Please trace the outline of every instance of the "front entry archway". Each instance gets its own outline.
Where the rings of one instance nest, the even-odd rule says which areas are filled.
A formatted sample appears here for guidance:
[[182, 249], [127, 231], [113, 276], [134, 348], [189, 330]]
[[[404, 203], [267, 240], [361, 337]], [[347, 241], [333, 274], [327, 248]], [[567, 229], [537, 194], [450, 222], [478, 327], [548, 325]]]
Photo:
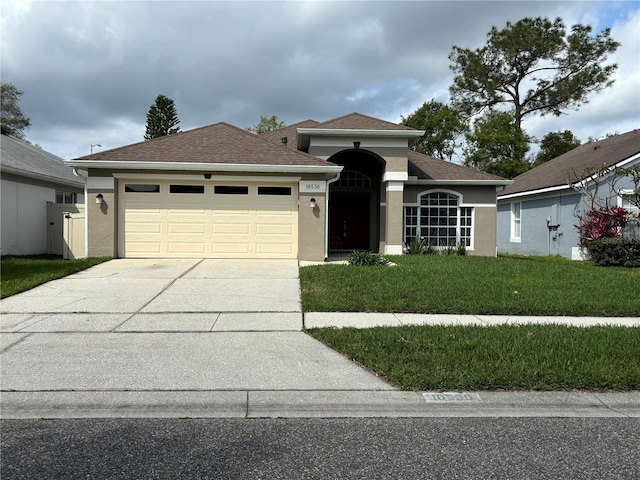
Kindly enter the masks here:
[[333, 163], [339, 164], [345, 167], [338, 181], [330, 185], [329, 194], [329, 250], [335, 252], [343, 252], [355, 250], [367, 250], [378, 251], [380, 239], [380, 197], [382, 174], [385, 162], [377, 156], [369, 152], [356, 150], [350, 150], [338, 153], [329, 159]]

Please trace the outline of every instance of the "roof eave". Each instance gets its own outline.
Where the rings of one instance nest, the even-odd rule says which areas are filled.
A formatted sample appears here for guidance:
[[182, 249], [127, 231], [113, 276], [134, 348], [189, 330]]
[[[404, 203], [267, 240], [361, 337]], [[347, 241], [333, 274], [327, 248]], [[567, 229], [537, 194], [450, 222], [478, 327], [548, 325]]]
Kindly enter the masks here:
[[49, 175], [41, 174], [6, 166], [3, 165], [1, 169], [2, 172], [33, 179], [38, 180], [79, 188], [83, 188], [85, 183], [84, 178], [79, 176], [79, 180], [75, 181]]
[[411, 179], [404, 183], [406, 184], [413, 185], [440, 185], [445, 184], [449, 185], [454, 184], [459, 185], [474, 186], [504, 186], [512, 184], [514, 180], [503, 179], [505, 180], [473, 180], [451, 179]]
[[498, 195], [497, 198], [499, 200], [504, 200], [508, 199], [528, 196], [547, 193], [564, 190], [570, 190], [573, 188], [568, 184], [564, 184], [566, 185], [561, 185], [543, 188], [534, 190], [530, 190], [503, 195]]
[[69, 160], [65, 160], [65, 164], [73, 167], [88, 168], [118, 169], [137, 170], [177, 170], [206, 172], [215, 171], [227, 172], [286, 173], [322, 173], [333, 174], [341, 172], [344, 167], [337, 165], [277, 165], [243, 164], [202, 163], [188, 162], [157, 162], [123, 161], [103, 161]]
[[350, 136], [373, 137], [385, 136], [407, 138], [421, 137], [427, 132], [420, 130], [383, 130], [361, 129], [335, 129], [313, 128], [298, 128], [297, 130], [298, 134], [304, 135], [327, 136]]

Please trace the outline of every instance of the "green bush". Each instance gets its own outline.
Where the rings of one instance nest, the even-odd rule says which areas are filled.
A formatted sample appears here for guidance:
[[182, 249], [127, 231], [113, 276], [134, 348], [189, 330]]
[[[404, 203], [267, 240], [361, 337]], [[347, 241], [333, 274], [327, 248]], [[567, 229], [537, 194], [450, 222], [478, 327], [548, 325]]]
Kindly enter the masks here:
[[347, 256], [346, 260], [350, 265], [359, 266], [385, 266], [391, 263], [387, 259], [376, 253], [368, 251], [353, 251]]
[[412, 255], [418, 255], [425, 254], [427, 248], [426, 241], [417, 236], [410, 239], [405, 245], [406, 249], [405, 250], [407, 254]]
[[620, 238], [603, 238], [585, 242], [585, 246], [590, 257], [595, 264], [601, 266], [607, 266], [640, 267], [640, 239], [618, 237]]

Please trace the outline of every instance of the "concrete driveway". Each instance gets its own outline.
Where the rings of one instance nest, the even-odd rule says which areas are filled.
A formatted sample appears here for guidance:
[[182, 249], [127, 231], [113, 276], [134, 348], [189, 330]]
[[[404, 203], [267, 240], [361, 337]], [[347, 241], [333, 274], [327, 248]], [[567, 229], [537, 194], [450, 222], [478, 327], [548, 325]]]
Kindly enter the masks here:
[[205, 395], [207, 404], [226, 403], [230, 394], [246, 410], [247, 391], [393, 390], [389, 385], [303, 333], [297, 260], [151, 260], [117, 259], [0, 301], [0, 380], [3, 416], [9, 412], [42, 411], [42, 399], [59, 406], [70, 405], [80, 397], [83, 405], [99, 404], [107, 396], [129, 392], [123, 404], [136, 404], [130, 395], [147, 395], [143, 402], [165, 405], [168, 395]]

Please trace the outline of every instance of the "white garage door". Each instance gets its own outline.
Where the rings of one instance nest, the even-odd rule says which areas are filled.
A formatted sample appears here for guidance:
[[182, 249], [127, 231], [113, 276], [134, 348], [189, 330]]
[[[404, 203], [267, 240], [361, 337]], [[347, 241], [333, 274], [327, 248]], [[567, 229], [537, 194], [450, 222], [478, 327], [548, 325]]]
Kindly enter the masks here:
[[119, 253], [124, 257], [272, 258], [296, 258], [298, 234], [297, 197], [297, 184], [196, 182], [120, 180], [120, 216]]

